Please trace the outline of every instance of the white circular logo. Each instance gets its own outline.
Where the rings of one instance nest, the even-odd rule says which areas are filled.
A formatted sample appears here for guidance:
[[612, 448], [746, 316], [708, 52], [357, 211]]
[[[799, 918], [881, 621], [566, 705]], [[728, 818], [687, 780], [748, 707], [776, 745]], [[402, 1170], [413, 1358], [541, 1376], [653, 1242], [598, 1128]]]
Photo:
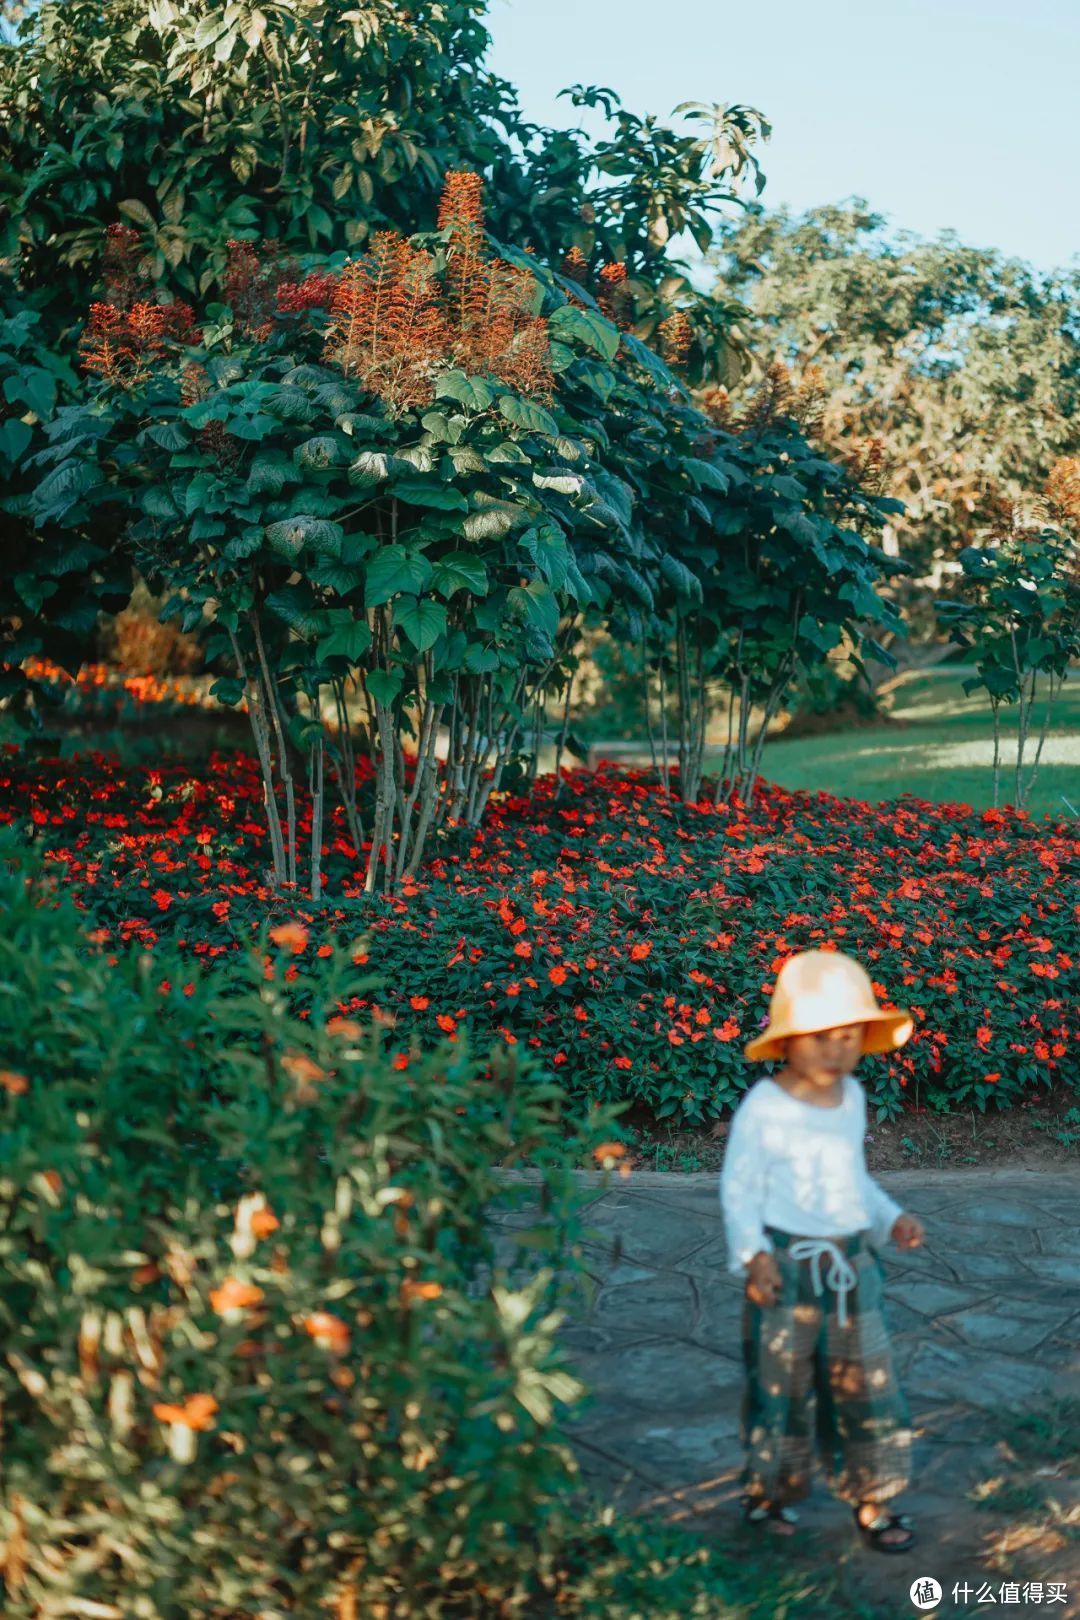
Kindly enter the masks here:
[[911, 1584], [909, 1594], [912, 1604], [919, 1610], [929, 1610], [937, 1606], [942, 1598], [942, 1588], [937, 1581], [930, 1577], [920, 1577]]

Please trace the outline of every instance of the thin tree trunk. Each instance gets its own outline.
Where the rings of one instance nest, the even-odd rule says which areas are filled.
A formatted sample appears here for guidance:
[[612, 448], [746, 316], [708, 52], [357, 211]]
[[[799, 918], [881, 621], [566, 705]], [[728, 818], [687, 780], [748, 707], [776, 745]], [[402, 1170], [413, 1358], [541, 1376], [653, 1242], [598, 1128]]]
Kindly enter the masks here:
[[471, 767], [471, 756], [476, 744], [477, 726], [483, 677], [476, 677], [472, 708], [467, 724], [467, 730], [461, 726], [462, 733], [459, 743], [459, 758], [455, 762], [453, 794], [449, 815], [450, 820], [458, 820], [469, 785], [469, 774]]
[[541, 694], [537, 693], [534, 710], [533, 746], [528, 779], [531, 792], [535, 789], [538, 772], [539, 755], [541, 744], [543, 706], [541, 700]]
[[[399, 881], [405, 869], [407, 857], [411, 854], [413, 819], [416, 804], [425, 786], [428, 771], [431, 767], [438, 722], [442, 712], [443, 704], [436, 707], [426, 695], [426, 685], [418, 743], [417, 760], [412, 790], [404, 808], [399, 843], [396, 877]], [[430, 655], [425, 655], [426, 679], [431, 680]]]
[[1047, 696], [1047, 705], [1043, 723], [1041, 729], [1031, 777], [1026, 792], [1029, 799], [1037, 777], [1041, 755], [1048, 731], [1051, 709], [1055, 694], [1052, 670], [1049, 675], [1049, 690]]
[[575, 670], [569, 670], [567, 674], [567, 678], [563, 717], [557, 744], [554, 771], [555, 778], [554, 797], [557, 802], [562, 789], [561, 768], [561, 761], [567, 738]]
[[1010, 634], [1013, 656], [1014, 670], [1016, 674], [1018, 686], [1018, 726], [1014, 781], [1014, 803], [1018, 808], [1022, 808], [1021, 784], [1020, 777], [1023, 748], [1023, 712], [1024, 700], [1023, 677], [1020, 668], [1015, 629], [1010, 626]]
[[248, 671], [238, 639], [231, 627], [228, 632], [238, 670], [247, 694], [249, 721], [251, 725], [263, 781], [264, 805], [270, 837], [275, 887], [286, 883], [286, 865], [280, 815], [277, 803], [271, 757], [269, 729], [257, 676]]
[[311, 884], [312, 901], [319, 902], [322, 890], [321, 869], [321, 853], [324, 795], [324, 743], [321, 732], [318, 741], [312, 745], [312, 756], [310, 788], [312, 803]]
[[669, 797], [667, 720], [666, 705], [666, 688], [664, 670], [666, 647], [662, 645], [660, 654], [659, 665], [660, 716], [661, 730], [662, 762], [662, 784], [665, 797]]
[[[750, 678], [743, 672], [741, 683], [737, 751], [735, 766], [739, 783], [745, 775], [747, 761], [746, 754], [750, 704], [749, 700]], [[735, 788], [738, 795], [742, 797], [741, 788]]]
[[425, 772], [423, 789], [420, 801], [420, 812], [410, 857], [406, 871], [407, 875], [414, 875], [422, 858], [428, 832], [436, 802], [439, 786], [438, 772], [434, 752], [434, 747], [437, 728], [444, 706], [440, 704], [431, 730], [429, 742], [429, 767]]
[[641, 641], [644, 685], [645, 689], [645, 711], [647, 730], [649, 740], [652, 768], [659, 776], [659, 769], [651, 711], [651, 698], [648, 663], [646, 635], [643, 630]]
[[291, 767], [288, 755], [278, 694], [272, 680], [265, 651], [258, 614], [253, 609], [250, 615], [257, 651], [265, 685], [270, 697], [271, 714], [273, 719], [279, 754], [279, 767], [285, 788], [288, 837], [288, 862], [289, 882], [295, 886], [297, 879], [295, 795]]
[[344, 695], [343, 682], [336, 679], [332, 684], [338, 721], [338, 743], [332, 754], [342, 804], [350, 837], [353, 841], [358, 860], [361, 856], [363, 839], [362, 822], [357, 809], [356, 764]]
[[1000, 717], [1000, 699], [995, 696], [991, 698], [994, 736], [993, 783], [994, 792], [993, 803], [995, 810], [999, 807], [1000, 761], [1000, 742], [1001, 738]]
[[749, 771], [746, 790], [741, 795], [748, 806], [752, 803], [768, 726], [780, 703], [791, 671], [782, 668], [781, 674], [771, 689], [766, 704], [763, 719], [756, 738]]

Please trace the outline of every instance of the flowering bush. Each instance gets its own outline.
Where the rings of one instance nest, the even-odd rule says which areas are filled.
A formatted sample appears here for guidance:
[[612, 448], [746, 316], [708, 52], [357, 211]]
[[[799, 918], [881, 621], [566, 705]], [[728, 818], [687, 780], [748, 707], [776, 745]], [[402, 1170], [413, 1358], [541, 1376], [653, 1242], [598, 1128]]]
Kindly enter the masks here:
[[[356, 975], [345, 951], [297, 977], [304, 930], [287, 924], [230, 961], [229, 983], [193, 965], [188, 995], [160, 998], [156, 975], [189, 971], [171, 948], [110, 958], [79, 933], [80, 916], [40, 878], [29, 884], [10, 860], [0, 871], [0, 1213], [6, 1236], [0, 1267], [0, 1446], [0, 1607], [6, 1620], [37, 1620], [45, 1613], [180, 1620], [436, 1617], [497, 1620], [509, 1613], [678, 1620], [691, 1613], [780, 1612], [795, 1600], [794, 1584], [744, 1567], [679, 1528], [620, 1519], [582, 1490], [556, 1420], [583, 1393], [553, 1344], [559, 1283], [579, 1283], [580, 1195], [561, 1164], [577, 1158], [608, 1167], [619, 1157], [601, 1109], [568, 1147], [559, 1130], [560, 1093], [509, 1055], [485, 1076], [462, 1042], [416, 1052], [407, 1078], [387, 1064], [383, 1022], [344, 1020], [331, 1011]], [[489, 1201], [516, 1199], [490, 1165], [531, 1147], [542, 1161], [539, 1222], [491, 1236]], [[283, 992], [285, 962], [294, 988], [307, 987], [306, 1018], [292, 1015]]]
[[[0, 1369], [2, 1609], [7, 1620], [64, 1612], [177, 1620], [267, 1613], [373, 1615], [393, 1596], [412, 1614], [438, 1591], [449, 1615], [482, 1612], [465, 1601], [476, 1584], [491, 1600], [539, 1586], [571, 1523], [559, 1509], [576, 1469], [550, 1429], [554, 1409], [582, 1393], [553, 1350], [552, 1266], [513, 1292], [501, 1265], [485, 1287], [493, 1251], [484, 1208], [501, 1191], [489, 1168], [503, 1152], [559, 1143], [557, 1087], [532, 1085], [525, 1065], [496, 1061], [485, 1080], [463, 1044], [416, 1050], [407, 1078], [387, 1064], [379, 1022], [336, 1018], [333, 1004], [363, 986], [345, 950], [320, 963], [300, 1018], [282, 995], [289, 940], [232, 959], [228, 982], [193, 965], [189, 996], [159, 997], [158, 973], [179, 974], [171, 951], [159, 963], [133, 950], [111, 963], [80, 936], [76, 912], [16, 869], [0, 876], [5, 925], [0, 944], [0, 1210], [5, 1232], [0, 1303], [5, 1353]], [[542, 1235], [557, 1263], [579, 1233], [572, 1178], [555, 1167], [544, 1174]], [[602, 1128], [598, 1117], [576, 1146], [588, 1163]]]
[[[182, 997], [197, 962], [242, 955], [266, 909], [305, 928], [303, 947], [287, 974], [300, 1007], [307, 995], [301, 962], [316, 964], [362, 924], [369, 935], [365, 958], [386, 988], [341, 998], [341, 1016], [393, 1018], [392, 1062], [408, 1071], [414, 1037], [497, 1039], [542, 1057], [578, 1104], [629, 1098], [661, 1116], [702, 1123], [733, 1102], [758, 1071], [741, 1056], [744, 1042], [757, 1031], [782, 960], [800, 949], [835, 946], [865, 962], [881, 999], [913, 1009], [916, 1034], [896, 1055], [867, 1057], [860, 1070], [882, 1118], [907, 1105], [1005, 1107], [1025, 1091], [1073, 1072], [1078, 992], [1076, 877], [1080, 853], [1075, 821], [933, 804], [906, 795], [890, 807], [768, 787], [757, 804], [672, 801], [635, 771], [577, 772], [540, 779], [531, 798], [497, 795], [484, 828], [451, 827], [437, 841], [432, 860], [391, 899], [363, 895], [363, 869], [337, 811], [323, 850], [329, 893], [321, 908], [270, 888], [257, 766], [245, 756], [213, 755], [207, 766], [124, 767], [101, 756], [32, 762], [10, 749], [0, 761], [0, 815], [38, 840], [112, 952], [135, 940], [150, 950], [175, 942], [192, 968], [161, 970], [158, 989], [165, 1001]], [[302, 830], [310, 823], [307, 801], [297, 810]]]

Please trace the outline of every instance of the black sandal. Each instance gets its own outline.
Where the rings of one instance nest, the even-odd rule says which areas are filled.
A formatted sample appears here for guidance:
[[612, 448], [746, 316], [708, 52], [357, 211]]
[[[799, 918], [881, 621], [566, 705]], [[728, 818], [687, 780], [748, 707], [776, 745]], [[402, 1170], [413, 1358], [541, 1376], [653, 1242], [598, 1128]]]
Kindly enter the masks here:
[[[856, 1525], [866, 1542], [876, 1550], [885, 1553], [902, 1553], [910, 1550], [915, 1538], [912, 1532], [913, 1521], [909, 1515], [882, 1510], [867, 1525], [859, 1517], [859, 1509], [863, 1504], [858, 1504], [852, 1509]], [[885, 1532], [897, 1529], [907, 1530], [907, 1540], [885, 1541], [881, 1538]]]
[[742, 1501], [743, 1517], [744, 1523], [757, 1524], [769, 1521], [780, 1521], [793, 1525], [798, 1523], [799, 1517], [797, 1510], [790, 1506], [744, 1497]]

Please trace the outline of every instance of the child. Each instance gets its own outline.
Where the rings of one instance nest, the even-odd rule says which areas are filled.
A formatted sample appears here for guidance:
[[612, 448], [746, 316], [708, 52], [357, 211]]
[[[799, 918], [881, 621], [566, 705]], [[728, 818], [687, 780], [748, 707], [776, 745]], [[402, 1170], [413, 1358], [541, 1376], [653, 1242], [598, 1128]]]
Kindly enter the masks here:
[[766, 1029], [744, 1049], [747, 1059], [784, 1058], [780, 1071], [753, 1084], [735, 1109], [719, 1180], [730, 1271], [747, 1277], [743, 1316], [743, 1351], [747, 1377], [741, 1416], [746, 1462], [742, 1475], [744, 1517], [788, 1536], [798, 1515], [790, 1504], [809, 1496], [811, 1456], [808, 1398], [812, 1386], [816, 1394], [816, 1432], [831, 1490], [852, 1505], [855, 1522], [870, 1546], [889, 1554], [907, 1551], [914, 1543], [911, 1518], [880, 1507], [903, 1490], [909, 1479], [910, 1416], [895, 1376], [882, 1310], [884, 1271], [867, 1238], [878, 1248], [890, 1237], [902, 1248], [917, 1247], [925, 1230], [870, 1178], [865, 1164], [866, 1098], [852, 1071], [863, 1053], [889, 1051], [906, 1043], [914, 1026], [907, 1011], [882, 1012], [865, 969], [841, 952], [813, 950], [791, 957], [778, 975]]

